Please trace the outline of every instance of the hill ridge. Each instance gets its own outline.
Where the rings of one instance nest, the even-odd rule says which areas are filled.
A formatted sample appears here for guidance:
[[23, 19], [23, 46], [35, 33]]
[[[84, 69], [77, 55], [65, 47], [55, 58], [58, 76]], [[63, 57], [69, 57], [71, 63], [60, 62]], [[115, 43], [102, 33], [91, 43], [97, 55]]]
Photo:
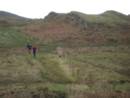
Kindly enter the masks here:
[[16, 14], [14, 14], [10, 12], [4, 11], [0, 11], [0, 17], [4, 16], [8, 17], [6, 16], [10, 17], [9, 16], [13, 17], [11, 16], [22, 18], [29, 19], [31, 18], [27, 18]]

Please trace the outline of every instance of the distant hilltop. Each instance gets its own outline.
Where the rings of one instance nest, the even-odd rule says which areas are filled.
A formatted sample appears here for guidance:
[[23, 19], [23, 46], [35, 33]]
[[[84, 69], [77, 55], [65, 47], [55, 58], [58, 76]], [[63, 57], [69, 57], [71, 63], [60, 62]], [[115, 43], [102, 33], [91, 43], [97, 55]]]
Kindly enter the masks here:
[[[28, 18], [14, 14], [10, 12], [4, 11], [0, 11], [0, 18], [3, 17], [14, 17], [17, 18], [15, 17], [19, 18], [17, 17], [22, 18], [30, 19]], [[128, 15], [123, 14], [119, 12], [112, 10], [107, 10], [109, 11], [105, 11], [105, 12], [101, 14], [110, 14], [121, 15], [130, 16], [130, 14]], [[81, 12], [74, 11], [69, 12], [72, 13], [79, 13]], [[51, 13], [50, 11], [50, 14], [54, 14], [55, 13], [56, 14], [56, 12], [52, 11]], [[63, 13], [57, 13], [58, 14], [65, 14]], [[96, 15], [98, 14], [94, 14], [92, 15]], [[82, 12], [82, 14], [83, 14], [83, 13]], [[87, 14], [87, 13], [86, 12], [86, 14]], [[41, 18], [42, 18], [42, 17], [41, 16]]]
[[0, 11], [0, 22], [7, 23], [12, 23], [13, 24], [18, 23], [22, 24], [20, 23], [26, 22], [31, 19], [27, 18], [14, 14], [8, 12], [2, 11]]

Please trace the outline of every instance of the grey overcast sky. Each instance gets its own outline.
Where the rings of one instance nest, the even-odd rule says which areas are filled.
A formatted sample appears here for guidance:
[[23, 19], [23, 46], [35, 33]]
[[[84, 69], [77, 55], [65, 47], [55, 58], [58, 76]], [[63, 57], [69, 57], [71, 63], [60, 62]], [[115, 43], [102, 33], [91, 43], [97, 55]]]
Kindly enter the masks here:
[[77, 11], [89, 14], [98, 14], [103, 12], [107, 10], [113, 10], [118, 11], [125, 14], [130, 14], [130, 0], [0, 0], [0, 10], [2, 11], [6, 11], [22, 16], [30, 18], [44, 18], [49, 12], [53, 11], [61, 13], [66, 13], [72, 11]]

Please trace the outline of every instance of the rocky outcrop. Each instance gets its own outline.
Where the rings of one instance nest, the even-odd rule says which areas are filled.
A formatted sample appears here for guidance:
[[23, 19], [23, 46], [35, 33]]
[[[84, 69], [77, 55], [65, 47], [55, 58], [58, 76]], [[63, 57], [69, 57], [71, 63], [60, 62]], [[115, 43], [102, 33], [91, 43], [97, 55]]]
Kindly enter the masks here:
[[81, 17], [77, 15], [72, 12], [71, 12], [67, 14], [52, 12], [50, 13], [49, 14], [49, 15], [45, 17], [44, 21], [47, 22], [55, 21], [58, 22], [56, 21], [63, 22], [64, 22], [72, 25], [76, 27], [79, 27], [81, 30], [82, 31], [87, 29], [87, 22], [85, 22], [85, 20], [81, 18]]

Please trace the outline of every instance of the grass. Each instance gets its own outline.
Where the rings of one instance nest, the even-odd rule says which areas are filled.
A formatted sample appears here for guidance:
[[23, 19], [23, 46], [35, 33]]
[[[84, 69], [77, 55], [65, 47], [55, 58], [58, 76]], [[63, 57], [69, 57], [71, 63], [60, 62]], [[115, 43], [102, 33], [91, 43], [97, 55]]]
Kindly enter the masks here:
[[1, 48], [6, 47], [19, 47], [25, 45], [26, 45], [27, 42], [31, 42], [34, 40], [25, 34], [21, 32], [17, 29], [13, 27], [6, 27], [8, 28], [4, 27], [2, 28], [0, 28], [0, 47], [3, 47]]
[[[116, 52], [109, 51], [103, 52], [96, 50], [97, 51], [79, 53], [71, 52], [71, 55], [67, 55], [66, 58], [66, 62], [71, 65], [74, 65], [70, 68], [72, 68], [73, 74], [77, 79], [78, 82], [83, 84], [87, 84], [91, 89], [91, 86], [93, 90], [96, 89], [100, 90], [105, 89], [109, 90], [111, 89], [115, 89], [115, 88], [122, 91], [122, 90], [126, 90], [127, 91], [129, 87], [130, 82], [126, 82], [129, 81], [130, 81], [130, 77], [128, 76], [129, 72], [130, 71], [126, 71], [123, 69], [129, 69], [129, 65], [130, 65], [129, 61], [130, 57], [130, 53], [125, 51], [126, 52], [120, 52], [116, 51]], [[116, 84], [113, 84], [114, 81], [117, 81]], [[101, 87], [104, 85], [106, 87]], [[123, 88], [124, 89], [119, 89], [119, 88]], [[122, 80], [123, 82], [123, 83], [121, 82]], [[124, 73], [125, 71], [125, 75]], [[129, 86], [126, 86], [127, 85]]]
[[[43, 51], [42, 50], [43, 47], [39, 50], [36, 58], [33, 58], [32, 55], [28, 54], [25, 49], [19, 47], [18, 49], [16, 48], [10, 48], [10, 51], [6, 48], [3, 49], [5, 50], [0, 50], [0, 91], [7, 92], [15, 92], [15, 94], [20, 94], [16, 96], [22, 96], [24, 93], [24, 97], [29, 96], [30, 92], [33, 92], [37, 94], [41, 94], [41, 96], [44, 91], [44, 95], [46, 94], [53, 97], [56, 96], [56, 98], [61, 98], [61, 96], [67, 98], [77, 98], [75, 97], [83, 98], [87, 96], [90, 98], [95, 98], [96, 95], [97, 97], [101, 98], [105, 98], [104, 96], [115, 96], [118, 98], [118, 96], [128, 96], [126, 93], [130, 91], [130, 87], [129, 76], [118, 72], [118, 70], [121, 70], [125, 68], [128, 69], [129, 67], [129, 52], [130, 54], [129, 49], [120, 50], [120, 49], [113, 50], [111, 51], [105, 50], [106, 48], [109, 49], [108, 45], [107, 47], [100, 47], [93, 51], [94, 47], [90, 47], [90, 48], [89, 52], [85, 51], [85, 52], [80, 51], [78, 52], [73, 51], [66, 53], [63, 57], [59, 58], [57, 54], [54, 52], [55, 48], [47, 52]], [[117, 93], [115, 92], [126, 92], [124, 93]], [[113, 93], [116, 93], [116, 94], [117, 95], [113, 95]], [[109, 48], [112, 49], [114, 48]], [[71, 49], [74, 50], [76, 49]], [[126, 98], [128, 97], [123, 97]]]
[[130, 24], [128, 23], [128, 19], [127, 16], [124, 15], [120, 13], [113, 11], [108, 11], [106, 12], [105, 12], [99, 15], [89, 15], [77, 12], [72, 12], [75, 14], [79, 16], [87, 22], [90, 23], [103, 23], [105, 25], [112, 26], [116, 26], [118, 24], [124, 24], [122, 23], [126, 24]]
[[[66, 55], [61, 58], [59, 58], [57, 54], [54, 52], [49, 51], [46, 53], [40, 50], [38, 53], [36, 58], [33, 58], [32, 55], [28, 54], [25, 49], [21, 48], [16, 49], [12, 48], [9, 50], [7, 49], [1, 50], [0, 63], [0, 77], [1, 77], [0, 81], [2, 84], [7, 83], [5, 84], [16, 83], [34, 83], [41, 82], [45, 83], [47, 82], [60, 84], [64, 85], [69, 84], [78, 84], [83, 85], [81, 84], [88, 86], [89, 90], [100, 90], [104, 89], [111, 90], [109, 89], [116, 90], [125, 91], [129, 91], [129, 80], [130, 82], [129, 75], [129, 71], [127, 72], [123, 69], [128, 69], [130, 64], [129, 61], [130, 57], [129, 56], [130, 52], [126, 49], [122, 50], [122, 48], [117, 50], [115, 50], [109, 51], [105, 49], [110, 47], [104, 47], [102, 50], [102, 47], [98, 48], [95, 49], [98, 49], [93, 51], [93, 47], [89, 47], [92, 49], [88, 51], [90, 52], [81, 52], [83, 51], [77, 52], [73, 51], [64, 54]], [[53, 87], [50, 89], [60, 89], [60, 85], [58, 88]], [[114, 48], [109, 48], [112, 49]], [[62, 85], [61, 88], [62, 90]]]
[[[0, 57], [0, 67], [1, 77], [4, 77], [5, 79], [6, 80], [2, 79], [0, 80], [5, 81], [11, 82], [9, 81], [18, 82], [30, 82], [45, 81], [62, 82], [70, 82], [74, 79], [71, 76], [71, 75], [68, 70], [67, 65], [65, 65], [62, 59], [58, 58], [58, 56], [54, 55], [52, 55], [44, 53], [39, 53], [37, 56], [37, 58], [33, 58], [32, 56], [27, 53], [24, 53], [21, 50], [21, 54], [20, 52], [19, 55], [12, 53], [7, 55], [9, 56], [5, 58], [7, 59], [4, 59], [4, 54], [3, 57]], [[25, 52], [25, 50], [23, 51]]]
[[[46, 45], [48, 44], [38, 47], [40, 48], [39, 50], [36, 58], [33, 58], [32, 55], [28, 54], [24, 48], [23, 46], [27, 41], [28, 40], [27, 36], [23, 35], [19, 35], [19, 32], [13, 32], [12, 30], [12, 36], [7, 36], [4, 38], [6, 39], [9, 37], [10, 41], [1, 48], [0, 53], [1, 53], [0, 58], [0, 81], [2, 84], [19, 83], [35, 83], [40, 82], [45, 83], [49, 82], [51, 83], [55, 83], [59, 84], [55, 86], [50, 86], [49, 89], [55, 90], [59, 90], [63, 91], [65, 85], [70, 84], [77, 84], [81, 85], [79, 87], [83, 88], [82, 85], [86, 85], [88, 87], [86, 91], [91, 91], [95, 90], [96, 91], [104, 89], [109, 90], [113, 89], [111, 90], [129, 91], [129, 85], [130, 83], [126, 81], [130, 81], [129, 76], [129, 71], [127, 72], [124, 70], [129, 68], [130, 61], [129, 63], [130, 56], [129, 47], [123, 46], [123, 49], [122, 47], [114, 46], [99, 46], [77, 47], [71, 47], [69, 51], [71, 52], [65, 52], [65, 55], [61, 58], [59, 58], [55, 51], [57, 44], [52, 45], [52, 44]], [[14, 37], [13, 36], [21, 36], [21, 41]], [[83, 51], [82, 52], [82, 48], [86, 48], [88, 50]], [[3, 30], [2, 32], [7, 32], [7, 35], [9, 34], [5, 28], [5, 31]], [[11, 46], [11, 48], [6, 48], [7, 46]], [[124, 81], [124, 83], [123, 84], [119, 81]], [[65, 49], [66, 49], [66, 45], [65, 47], [61, 46]], [[74, 86], [75, 89], [78, 86]], [[3, 40], [3, 42], [5, 41], [6, 42], [7, 40]], [[3, 35], [0, 37], [3, 38]], [[79, 51], [77, 50], [75, 49], [79, 49]], [[116, 84], [113, 82], [117, 82]]]
[[[4, 27], [0, 27], [0, 91], [6, 91], [27, 92], [40, 92], [46, 90], [53, 94], [52, 92], [56, 92], [60, 93], [61, 92], [71, 96], [73, 98], [77, 98], [75, 97], [81, 98], [80, 93], [88, 92], [93, 93], [98, 92], [102, 95], [102, 92], [130, 92], [130, 71], [129, 73], [130, 67], [130, 49], [129, 45], [124, 45], [118, 44], [117, 39], [119, 35], [118, 33], [117, 35], [112, 32], [104, 33], [111, 42], [99, 45], [98, 44], [94, 45], [90, 43], [89, 47], [85, 42], [78, 42], [82, 44], [79, 44], [72, 39], [72, 42], [68, 40], [49, 42], [51, 43], [46, 43], [42, 41], [32, 38], [24, 33], [25, 32], [20, 31], [19, 27], [6, 27], [2, 26]], [[82, 18], [84, 18], [87, 22], [94, 23], [106, 23], [107, 25], [114, 26], [118, 23], [126, 23], [126, 20], [121, 20], [121, 18], [126, 16], [118, 16], [114, 14], [108, 13], [98, 15], [87, 15], [80, 14]], [[29, 54], [25, 48], [25, 46], [28, 42], [33, 43], [38, 45], [38, 52], [36, 58]], [[55, 50], [59, 46], [63, 48], [64, 54], [62, 57], [59, 57]], [[111, 37], [115, 35], [117, 37]]]

